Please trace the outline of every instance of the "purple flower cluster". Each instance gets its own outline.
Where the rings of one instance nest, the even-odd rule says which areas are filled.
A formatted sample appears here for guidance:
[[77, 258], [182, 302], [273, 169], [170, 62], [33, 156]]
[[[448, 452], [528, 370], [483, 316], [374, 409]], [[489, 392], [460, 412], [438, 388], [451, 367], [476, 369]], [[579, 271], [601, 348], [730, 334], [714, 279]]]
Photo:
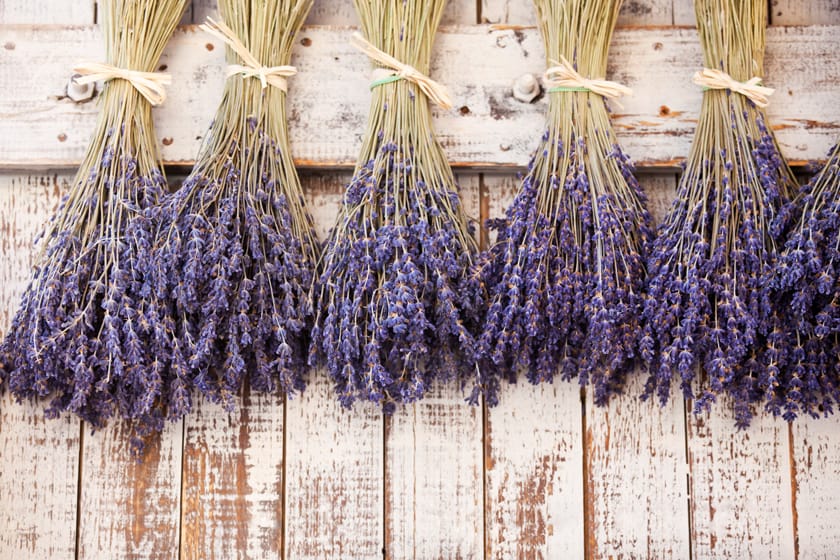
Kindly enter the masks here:
[[[311, 218], [305, 213], [302, 193], [292, 166], [277, 167], [283, 156], [276, 142], [257, 128], [256, 119], [248, 119], [245, 136], [228, 144], [223, 154], [211, 150], [201, 155], [195, 169], [177, 192], [167, 198], [152, 218], [161, 224], [153, 252], [143, 268], [142, 300], [149, 311], [154, 338], [149, 340], [152, 351], [184, 390], [170, 405], [170, 413], [179, 416], [189, 411], [191, 388], [230, 409], [246, 377], [254, 391], [294, 393], [303, 389], [308, 343], [307, 332], [313, 315], [310, 294], [315, 268], [316, 245]], [[212, 130], [212, 135], [226, 137], [223, 123]]]
[[765, 367], [770, 371], [771, 379], [765, 388], [767, 409], [789, 421], [804, 413], [813, 417], [831, 414], [840, 399], [840, 251], [837, 246], [840, 235], [840, 143], [831, 150], [827, 164], [786, 208], [774, 224], [777, 230], [784, 231], [785, 244], [776, 266], [765, 283], [773, 310], [773, 329], [767, 340]]
[[142, 213], [156, 204], [167, 188], [163, 175], [156, 167], [141, 172], [137, 158], [123, 151], [126, 143], [122, 131], [107, 133], [104, 147], [87, 176], [79, 175], [71, 193], [65, 198], [38, 243], [41, 253], [32, 279], [22, 298], [21, 305], [0, 348], [4, 382], [18, 399], [51, 399], [47, 412], [52, 417], [69, 410], [98, 429], [114, 414], [135, 420], [139, 434], [162, 427], [162, 420], [154, 395], [178, 390], [163, 379], [161, 363], [155, 355], [144, 351], [144, 339], [149, 336], [150, 318], [144, 314], [136, 293], [143, 263], [147, 258], [153, 232]]
[[[742, 96], [724, 91], [708, 91], [696, 136], [708, 142], [694, 145], [673, 206], [660, 229], [648, 262], [649, 284], [644, 313], [646, 324], [642, 350], [651, 368], [644, 396], [656, 394], [663, 403], [669, 397], [672, 378], [678, 375], [685, 398], [696, 398], [696, 411], [708, 409], [718, 396], [725, 393], [733, 397], [737, 426], [747, 427], [752, 415], [750, 404], [761, 399], [764, 387], [774, 384], [773, 370], [762, 366], [763, 335], [772, 335], [771, 309], [763, 285], [777, 258], [775, 238], [778, 232], [771, 226], [796, 187], [789, 169], [782, 159], [774, 137], [765, 124], [763, 113]], [[699, 366], [706, 372], [707, 384], [696, 394]]]
[[414, 161], [415, 149], [386, 142], [380, 147], [376, 157], [361, 167], [348, 185], [339, 219], [325, 247], [322, 270], [316, 289], [318, 315], [312, 337], [312, 364], [323, 363], [335, 384], [342, 405], [349, 406], [358, 399], [380, 403], [387, 414], [393, 412], [397, 403], [408, 403], [422, 398], [433, 382], [466, 377], [474, 373], [474, 342], [471, 333], [477, 318], [476, 290], [467, 274], [476, 246], [463, 215], [458, 193], [445, 187], [454, 182], [446, 166], [448, 176], [434, 176], [423, 171], [422, 162]]
[[580, 385], [592, 384], [595, 402], [602, 405], [611, 395], [620, 392], [626, 377], [636, 365], [645, 274], [644, 259], [652, 233], [645, 198], [633, 174], [633, 168], [617, 144], [604, 141], [614, 137], [606, 134], [591, 138], [591, 146], [583, 135], [571, 134], [566, 144], [547, 131], [522, 183], [521, 189], [503, 218], [491, 224], [499, 231], [496, 243], [480, 258], [478, 273], [490, 296], [489, 307], [479, 343], [483, 376], [497, 379], [485, 383], [490, 392], [488, 400], [495, 403], [499, 377], [514, 380], [518, 371], [523, 369], [530, 383], [551, 381], [558, 370], [565, 381], [577, 377]]

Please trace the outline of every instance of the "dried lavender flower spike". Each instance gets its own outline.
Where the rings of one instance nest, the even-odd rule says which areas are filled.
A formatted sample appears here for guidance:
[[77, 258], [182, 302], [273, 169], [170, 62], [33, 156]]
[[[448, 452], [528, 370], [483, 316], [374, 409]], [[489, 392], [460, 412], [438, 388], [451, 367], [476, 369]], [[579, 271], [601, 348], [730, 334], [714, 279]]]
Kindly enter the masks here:
[[[796, 189], [796, 182], [782, 155], [762, 109], [746, 96], [727, 89], [709, 89], [704, 92], [700, 117], [686, 167], [679, 183], [676, 201], [658, 232], [648, 264], [650, 278], [645, 308], [646, 332], [643, 346], [651, 368], [645, 394], [666, 401], [670, 394], [672, 378], [679, 378], [685, 398], [696, 398], [695, 411], [707, 410], [722, 393], [733, 397], [737, 426], [747, 427], [753, 414], [749, 404], [761, 399], [769, 372], [762, 365], [763, 334], [771, 331], [770, 308], [762, 284], [776, 261], [778, 248], [772, 223]], [[762, 0], [696, 0], [695, 5], [705, 67], [723, 71], [736, 80], [745, 82], [756, 76], [762, 77], [767, 3]], [[701, 367], [706, 376], [698, 376]]]
[[840, 254], [837, 249], [840, 236], [840, 144], [833, 147], [823, 168], [782, 211], [773, 224], [785, 241], [778, 263], [765, 283], [773, 310], [772, 332], [768, 335], [764, 365], [768, 373], [763, 385], [768, 410], [790, 421], [803, 414], [813, 417], [832, 414], [840, 400]]
[[[39, 241], [34, 274], [0, 349], [0, 391], [7, 387], [17, 399], [49, 399], [48, 415], [70, 411], [98, 429], [113, 415], [133, 420], [139, 434], [161, 429], [163, 423], [157, 397], [174, 389], [163, 376], [157, 356], [140, 351], [152, 333], [134, 289], [142, 270], [152, 233], [143, 213], [157, 204], [167, 187], [159, 162], [150, 102], [128, 79], [107, 80], [101, 99], [101, 109], [90, 145], [70, 189]], [[157, 69], [159, 58], [185, 7], [185, 0], [135, 1], [107, 0], [100, 2], [108, 66], [148, 73]]]
[[[291, 394], [303, 390], [312, 313], [310, 295], [317, 259], [317, 242], [290, 150], [286, 118], [285, 77], [277, 73], [264, 83], [257, 77], [240, 73], [228, 77], [218, 110], [192, 170], [179, 191], [166, 198], [153, 218], [159, 225], [147, 274], [145, 299], [156, 335], [154, 351], [165, 358], [167, 370], [182, 390], [170, 400], [169, 414], [173, 419], [189, 412], [193, 391], [230, 409], [246, 380], [254, 391]], [[208, 31], [239, 48], [227, 47], [227, 64], [277, 68], [289, 65], [293, 41], [312, 4], [312, 0], [222, 0], [218, 3], [224, 23], [208, 22]]]
[[[633, 174], [633, 168], [619, 146], [609, 118], [601, 88], [590, 82], [587, 86], [550, 88], [547, 126], [518, 193], [504, 218], [491, 224], [499, 231], [497, 241], [482, 257], [476, 270], [490, 295], [489, 306], [479, 346], [483, 360], [480, 384], [490, 403], [496, 402], [501, 378], [513, 379], [523, 370], [531, 383], [551, 381], [558, 370], [565, 380], [577, 378], [581, 385], [592, 384], [595, 402], [602, 405], [611, 395], [620, 392], [625, 380], [637, 364], [641, 313], [645, 278], [644, 261], [652, 233], [645, 198]], [[535, 0], [548, 60], [564, 62], [558, 69], [571, 76], [596, 77], [606, 74], [608, 48], [621, 2], [617, 0]], [[624, 91], [619, 85], [602, 82], [607, 91]]]
[[[428, 99], [415, 82], [405, 79], [385, 80], [374, 89], [367, 132], [355, 173], [346, 191], [337, 222], [326, 244], [320, 276], [316, 286], [317, 317], [311, 348], [312, 364], [324, 364], [342, 403], [348, 407], [357, 400], [377, 402], [389, 413], [398, 405], [422, 398], [433, 383], [458, 378], [464, 380], [474, 373], [474, 342], [471, 332], [476, 320], [475, 287], [469, 285], [467, 271], [478, 248], [461, 204], [452, 172], [433, 131]], [[355, 0], [365, 37], [373, 45], [427, 76], [434, 37], [446, 0], [420, 1]]]

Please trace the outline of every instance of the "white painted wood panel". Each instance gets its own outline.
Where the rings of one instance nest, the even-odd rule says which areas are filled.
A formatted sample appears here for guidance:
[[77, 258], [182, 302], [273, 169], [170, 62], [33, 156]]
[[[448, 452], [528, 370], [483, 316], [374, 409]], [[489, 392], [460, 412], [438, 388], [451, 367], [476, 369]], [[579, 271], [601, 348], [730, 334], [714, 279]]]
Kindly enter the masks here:
[[233, 413], [227, 413], [219, 406], [199, 398], [193, 411], [185, 420], [182, 508], [180, 531], [180, 558], [202, 560], [244, 558], [280, 558], [283, 548], [284, 397], [276, 395], [251, 394], [246, 388]]
[[691, 486], [692, 559], [739, 558], [794, 559], [794, 537], [790, 445], [787, 422], [760, 413], [753, 420], [748, 430], [736, 430], [730, 402], [722, 396], [709, 415], [688, 414], [688, 454], [691, 471]]
[[[483, 420], [482, 407], [467, 406], [463, 392], [457, 387], [450, 384], [436, 387], [420, 402], [402, 407], [390, 418], [386, 418], [385, 451], [386, 544], [389, 558], [438, 558], [457, 559], [482, 558], [484, 551], [484, 479]], [[479, 219], [479, 175], [462, 175], [458, 177], [462, 202], [468, 215]]]
[[[382, 412], [367, 403], [359, 403], [351, 410], [342, 409], [325, 371], [319, 369], [311, 372], [306, 392], [286, 402], [285, 432], [286, 436], [285, 511], [285, 558], [298, 560], [330, 558], [381, 559], [384, 546], [384, 426]], [[322, 240], [333, 225], [349, 174], [345, 173], [308, 173], [301, 177], [318, 235]]]
[[[584, 462], [584, 444], [583, 407], [580, 390], [576, 384], [559, 382], [533, 386], [522, 380], [514, 385], [503, 384], [498, 406], [486, 409], [487, 421], [485, 437], [486, 498], [485, 511], [487, 558], [500, 559], [516, 558], [523, 559], [583, 558], [585, 549]], [[510, 175], [485, 175], [482, 205], [489, 219], [501, 216], [519, 189], [519, 179]]]
[[179, 541], [183, 436], [183, 421], [169, 424], [159, 438], [152, 438], [147, 444], [141, 462], [131, 456], [131, 429], [125, 421], [115, 421], [101, 431], [91, 434], [89, 426], [83, 425], [80, 499], [78, 508], [78, 525], [79, 529], [77, 559], [111, 560], [115, 558], [135, 560], [166, 560], [179, 558]]
[[826, 560], [837, 556], [840, 545], [840, 416], [818, 419], [800, 418], [792, 426], [793, 453], [794, 457], [793, 472], [796, 482], [794, 497], [796, 508], [798, 560]]
[[[688, 558], [690, 554], [690, 537], [688, 513], [688, 465], [685, 442], [686, 429], [684, 401], [677, 397], [661, 407], [654, 401], [644, 402], [639, 399], [647, 376], [646, 371], [640, 371], [628, 381], [624, 396], [612, 399], [605, 407], [594, 406], [591, 392], [587, 391], [586, 426], [587, 484], [591, 524], [588, 528], [592, 558]], [[642, 186], [648, 197], [648, 207], [657, 223], [663, 218], [670, 206], [676, 191], [676, 177], [670, 174], [640, 176]]]
[[[524, 165], [533, 146], [533, 138], [542, 128], [546, 100], [526, 105], [512, 98], [511, 83], [524, 72], [540, 73], [544, 66], [541, 40], [536, 29], [491, 31], [485, 26], [448, 27], [439, 34], [431, 74], [451, 88], [457, 108], [451, 111], [436, 111], [436, 130], [454, 165], [493, 168]], [[57, 28], [2, 27], [2, 34], [14, 49], [0, 51], [0, 78], [8, 85], [0, 95], [0, 110], [6, 133], [0, 137], [0, 165], [19, 167], [71, 165], [81, 157], [97, 111], [95, 102], [79, 105], [62, 98], [69, 69], [77, 60], [101, 58], [102, 44], [95, 28]], [[700, 49], [694, 29], [636, 28], [617, 31], [612, 48], [609, 76], [634, 87], [635, 93], [613, 117], [622, 144], [639, 165], [673, 165], [687, 154], [700, 104], [701, 90], [691, 83], [691, 76], [700, 65]], [[368, 109], [368, 60], [347, 44], [351, 29], [311, 27], [303, 29], [292, 60], [302, 72], [292, 81], [289, 110], [294, 151], [299, 165], [329, 167], [354, 165]], [[771, 28], [768, 32], [767, 82], [779, 89], [768, 110], [786, 157], [798, 161], [824, 157], [840, 128], [840, 110], [833, 81], [825, 77], [840, 75], [840, 26]], [[181, 28], [161, 61], [175, 77], [169, 101], [155, 113], [165, 161], [190, 163], [217, 103], [223, 77], [221, 46], [194, 28]], [[25, 63], [32, 68], [31, 74], [19, 72]]]
[[[73, 558], [76, 544], [76, 514], [78, 483], [80, 421], [67, 417], [51, 420], [44, 419], [42, 403], [14, 403], [10, 394], [0, 395], [0, 558]], [[0, 174], [0, 339], [5, 333], [22, 293], [27, 285], [30, 270], [32, 240], [41, 228], [44, 219], [58, 203], [60, 190], [70, 178], [66, 175], [22, 175]]]

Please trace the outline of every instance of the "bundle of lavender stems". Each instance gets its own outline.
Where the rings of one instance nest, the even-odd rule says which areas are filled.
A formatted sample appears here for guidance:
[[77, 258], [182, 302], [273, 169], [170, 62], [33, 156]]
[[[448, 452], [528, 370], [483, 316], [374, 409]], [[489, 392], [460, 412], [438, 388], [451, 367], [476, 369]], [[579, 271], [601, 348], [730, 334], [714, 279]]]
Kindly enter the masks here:
[[766, 405], [770, 411], [790, 421], [803, 414], [815, 417], [832, 414], [840, 399], [840, 247], [840, 143], [831, 150], [827, 163], [780, 215], [775, 225], [784, 232], [785, 243], [777, 264], [766, 283], [773, 310], [772, 332], [768, 335], [765, 359], [768, 378], [765, 383]]
[[694, 399], [695, 411], [707, 410], [721, 394], [731, 395], [737, 427], [747, 427], [753, 415], [750, 404], [763, 398], [763, 387], [773, 383], [771, 370], [762, 366], [763, 333], [770, 332], [772, 311], [762, 285], [778, 259], [778, 229], [772, 225], [796, 190], [796, 181], [783, 159], [762, 107], [770, 91], [758, 84], [763, 72], [767, 3], [763, 0], [695, 0], [696, 13], [705, 66], [697, 81], [706, 87], [694, 141], [678, 187], [677, 198], [660, 229], [647, 266], [650, 277], [645, 312], [646, 327], [642, 350], [651, 365], [645, 396], [657, 395], [663, 404], [669, 397], [673, 376], [678, 376], [685, 398]]
[[432, 129], [429, 96], [445, 104], [445, 97], [428, 89], [422, 77], [428, 74], [432, 44], [446, 0], [354, 0], [370, 50], [378, 51], [413, 69], [401, 75], [382, 66], [372, 87], [372, 101], [367, 132], [355, 172], [346, 190], [337, 221], [326, 244], [320, 277], [316, 285], [317, 316], [312, 345], [312, 363], [325, 365], [342, 405], [349, 406], [357, 400], [377, 402], [387, 414], [394, 411], [397, 405], [422, 399], [434, 382], [459, 378], [463, 381], [474, 374], [474, 341], [471, 334], [478, 317], [476, 286], [469, 284], [468, 270], [478, 248], [460, 200], [453, 174]]
[[[502, 378], [513, 380], [523, 370], [531, 384], [552, 380], [557, 370], [566, 381], [576, 377], [581, 385], [592, 384], [595, 403], [602, 404], [621, 389], [626, 378], [636, 365], [645, 274], [644, 261], [652, 233], [645, 198], [633, 174], [633, 168], [618, 144], [603, 96], [596, 84], [587, 79], [605, 76], [609, 44], [621, 4], [620, 0], [535, 0], [549, 64], [566, 66], [549, 69], [547, 77], [561, 70], [568, 85], [549, 86], [549, 105], [546, 129], [514, 201], [502, 219], [490, 224], [498, 230], [497, 242], [482, 256], [478, 270], [490, 296], [489, 308], [479, 344], [482, 357], [481, 385], [492, 405]], [[599, 84], [626, 94], [626, 88], [600, 80]]]
[[[153, 83], [162, 76], [147, 74], [156, 70], [161, 53], [185, 9], [185, 0], [105, 0], [99, 3], [108, 64], [85, 64], [93, 77], [105, 80], [99, 116], [87, 152], [69, 190], [37, 243], [34, 273], [0, 349], [0, 390], [8, 388], [17, 399], [48, 399], [47, 414], [53, 417], [67, 410], [99, 429], [115, 414], [135, 421], [142, 428], [156, 423], [157, 412], [146, 398], [148, 380], [163, 371], [157, 357], [141, 351], [151, 332], [150, 317], [144, 315], [136, 294], [144, 263], [137, 257], [147, 250], [152, 233], [142, 215], [157, 204], [168, 188], [160, 165], [152, 118], [152, 102], [162, 101], [163, 93]], [[126, 69], [135, 72], [128, 77], [122, 74]], [[171, 389], [159, 386], [158, 392]]]
[[286, 118], [286, 77], [295, 71], [288, 66], [294, 39], [311, 6], [312, 0], [221, 0], [218, 5], [224, 23], [209, 22], [205, 29], [226, 41], [229, 73], [217, 114], [203, 143], [193, 169], [179, 190], [164, 201], [154, 218], [159, 225], [144, 285], [144, 304], [154, 334], [149, 351], [165, 364], [166, 380], [185, 389], [164, 402], [171, 420], [188, 413], [194, 391], [230, 410], [246, 380], [253, 391], [292, 394], [303, 389], [312, 309], [310, 294], [317, 261], [317, 241], [290, 150]]

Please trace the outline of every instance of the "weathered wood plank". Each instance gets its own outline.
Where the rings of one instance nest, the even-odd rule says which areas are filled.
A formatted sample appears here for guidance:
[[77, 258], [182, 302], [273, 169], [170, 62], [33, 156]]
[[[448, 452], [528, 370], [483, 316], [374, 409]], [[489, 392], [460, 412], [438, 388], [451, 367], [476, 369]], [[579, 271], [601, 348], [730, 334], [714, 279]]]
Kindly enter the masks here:
[[[513, 99], [510, 84], [524, 72], [540, 73], [544, 66], [541, 41], [536, 29], [491, 31], [483, 26], [446, 28], [439, 34], [431, 74], [451, 87], [458, 109], [436, 112], [436, 128], [450, 158], [456, 166], [492, 168], [523, 165], [533, 147], [535, 135], [542, 129], [546, 99], [527, 105]], [[97, 111], [96, 103], [76, 104], [62, 97], [71, 66], [81, 58], [101, 58], [102, 46], [97, 30], [89, 27], [57, 28], [3, 26], [1, 32], [13, 49], [0, 51], [0, 76], [6, 83], [0, 105], [6, 133], [0, 139], [0, 165], [16, 167], [71, 166], [81, 157]], [[641, 28], [616, 31], [609, 76], [634, 87], [635, 93], [613, 117], [622, 144], [639, 165], [672, 166], [688, 153], [702, 93], [689, 79], [702, 62], [696, 33], [693, 29]], [[301, 166], [353, 166], [367, 114], [369, 62], [347, 43], [351, 29], [305, 27], [295, 50], [294, 62], [302, 72], [293, 79], [290, 95], [290, 116], [294, 151]], [[798, 161], [824, 157], [840, 128], [840, 110], [833, 81], [824, 77], [840, 74], [840, 26], [771, 28], [768, 32], [767, 81], [779, 88], [769, 111], [786, 157]], [[175, 78], [169, 101], [155, 113], [165, 161], [190, 164], [219, 98], [206, 92], [222, 91], [222, 48], [193, 27], [178, 30], [162, 61]]]
[[95, 8], [96, 0], [64, 0], [57, 2], [50, 0], [0, 0], [0, 21], [4, 24], [95, 24]]
[[283, 535], [284, 397], [275, 395], [251, 395], [246, 388], [235, 412], [227, 413], [217, 405], [201, 400], [185, 420], [183, 483], [181, 529], [181, 559], [279, 558], [282, 553]]
[[685, 418], [682, 400], [674, 400], [662, 409], [652, 402], [642, 402], [638, 396], [643, 388], [644, 375], [640, 374], [628, 383], [625, 396], [613, 399], [605, 408], [593, 406], [591, 397], [587, 398], [587, 451], [586, 480], [591, 524], [587, 528], [591, 558], [689, 558], [690, 542], [688, 515], [688, 469], [685, 450]]
[[[650, 25], [672, 25], [674, 7], [671, 0], [624, 0], [621, 9], [617, 26]], [[515, 25], [537, 25], [537, 17], [532, 0], [481, 0], [481, 18], [483, 23], [497, 23]]]
[[[384, 428], [382, 413], [377, 409], [362, 402], [349, 411], [342, 408], [324, 371], [318, 370], [311, 373], [306, 392], [286, 402], [285, 558], [305, 559], [338, 558], [381, 559], [384, 546], [383, 509]], [[301, 177], [318, 234], [323, 239], [333, 223], [346, 184], [351, 177], [345, 173], [309, 173]]]
[[[7, 394], [0, 398], [0, 529], [0, 558], [72, 558], [75, 550], [76, 516], [78, 481], [80, 423], [76, 418], [65, 417], [55, 420], [44, 420], [43, 403], [14, 403], [12, 397]], [[17, 307], [19, 299], [28, 282], [30, 272], [32, 240], [42, 227], [44, 221], [60, 199], [60, 190], [70, 178], [65, 175], [0, 175], [0, 339], [5, 332]]]
[[815, 25], [840, 24], [840, 0], [810, 0], [806, 1], [796, 0], [770, 0], [770, 20], [772, 25]]
[[484, 549], [482, 411], [480, 407], [470, 407], [464, 403], [464, 395], [455, 386], [437, 388], [420, 402], [402, 408], [386, 421], [386, 443], [385, 484], [386, 506], [385, 536], [388, 558], [448, 558], [455, 559], [482, 558]]
[[[420, 402], [400, 408], [392, 417], [386, 419], [385, 446], [385, 541], [388, 558], [449, 558], [453, 559], [482, 558], [484, 549], [483, 420], [481, 407], [469, 407], [460, 388], [450, 385], [437, 387]], [[479, 175], [460, 175], [459, 180], [462, 201], [468, 215], [479, 218]]]
[[81, 494], [79, 508], [78, 559], [175, 559], [179, 557], [179, 537], [183, 436], [183, 421], [168, 425], [159, 438], [151, 438], [147, 444], [141, 462], [133, 459], [130, 452], [131, 429], [126, 422], [115, 421], [101, 431], [93, 434], [84, 425], [81, 474]]
[[795, 507], [797, 523], [797, 547], [799, 560], [826, 559], [836, 556], [840, 546], [840, 418], [836, 415], [831, 418], [812, 419], [808, 418], [798, 419], [792, 426], [793, 452], [793, 475], [795, 479]]
[[[592, 558], [689, 558], [690, 538], [688, 516], [688, 468], [685, 445], [686, 427], [684, 401], [674, 398], [663, 408], [652, 401], [644, 402], [639, 399], [647, 373], [640, 371], [628, 383], [624, 396], [612, 399], [605, 407], [595, 407], [591, 397], [591, 392], [587, 392], [586, 425], [587, 464], [586, 475], [591, 523], [587, 528]], [[649, 208], [656, 221], [661, 220], [670, 207], [676, 188], [676, 176], [668, 174], [639, 176], [648, 197]]]
[[[487, 558], [547, 559], [556, 558], [584, 558], [584, 494], [583, 461], [584, 445], [583, 409], [578, 385], [558, 381], [551, 385], [532, 386], [523, 380], [517, 384], [503, 386], [498, 406], [487, 409], [485, 435], [486, 498], [485, 527]], [[519, 189], [519, 179], [510, 175], [485, 175], [484, 204], [490, 218], [501, 216]]]
[[742, 558], [788, 559], [795, 558], [793, 516], [792, 511], [790, 449], [787, 423], [764, 414], [758, 414], [753, 420], [749, 429], [741, 432], [736, 430], [730, 402], [720, 397], [719, 402], [709, 415], [688, 414], [688, 453], [691, 476], [690, 494], [691, 498], [692, 552], [693, 559]]

